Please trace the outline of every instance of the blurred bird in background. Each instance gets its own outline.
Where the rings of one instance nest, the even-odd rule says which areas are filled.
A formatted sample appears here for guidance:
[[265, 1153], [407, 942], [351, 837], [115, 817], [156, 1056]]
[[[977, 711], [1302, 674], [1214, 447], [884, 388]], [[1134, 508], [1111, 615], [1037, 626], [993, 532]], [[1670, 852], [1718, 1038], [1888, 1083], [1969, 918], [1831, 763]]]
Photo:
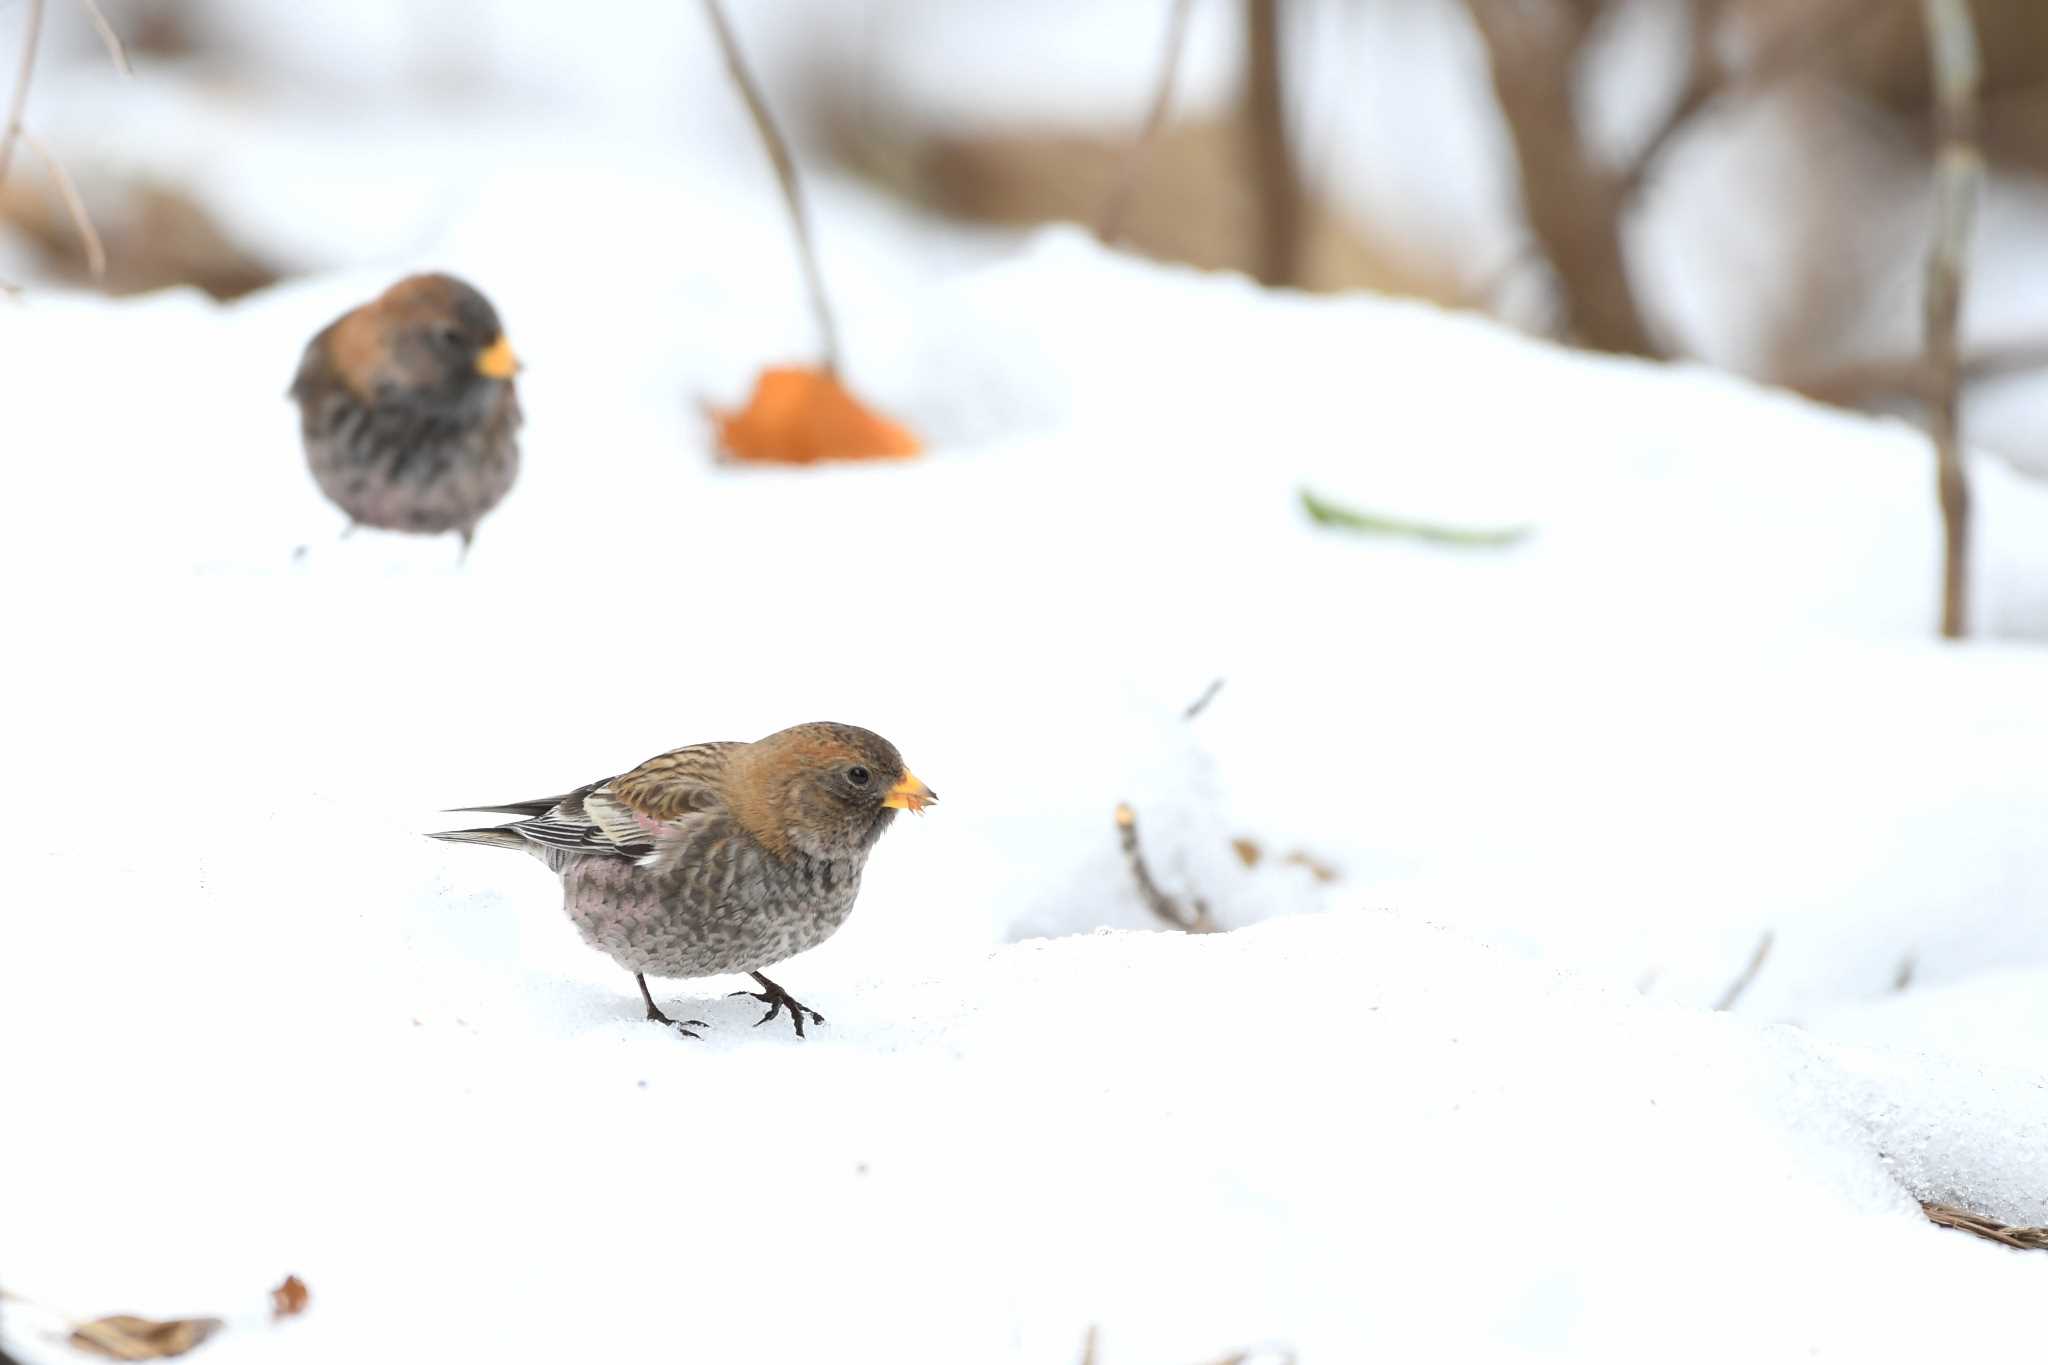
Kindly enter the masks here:
[[299, 405], [308, 464], [321, 490], [358, 525], [425, 534], [460, 533], [465, 558], [478, 522], [503, 499], [515, 480], [520, 462], [516, 438], [521, 416], [513, 380], [520, 367], [490, 302], [476, 288], [447, 274], [424, 274], [403, 279], [374, 300], [342, 316], [315, 336], [307, 346], [290, 393]]

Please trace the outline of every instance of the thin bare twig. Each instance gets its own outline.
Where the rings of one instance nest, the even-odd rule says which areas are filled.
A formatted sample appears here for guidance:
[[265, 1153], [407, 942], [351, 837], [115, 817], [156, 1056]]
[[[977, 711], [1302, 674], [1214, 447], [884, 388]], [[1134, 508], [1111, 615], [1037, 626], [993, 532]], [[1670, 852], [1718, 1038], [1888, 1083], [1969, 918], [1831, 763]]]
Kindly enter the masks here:
[[1213, 932], [1216, 927], [1205, 902], [1198, 898], [1191, 901], [1192, 911], [1186, 908], [1159, 888], [1151, 875], [1140, 849], [1135, 813], [1129, 803], [1119, 803], [1115, 811], [1115, 819], [1123, 852], [1141, 897], [1156, 916], [1184, 932], [1195, 933]]
[[2012, 1248], [2048, 1250], [2048, 1226], [2016, 1227], [1949, 1205], [1922, 1201], [1921, 1206], [1926, 1217], [1937, 1225], [1961, 1230]]
[[[1925, 353], [1908, 358], [1857, 361], [1822, 370], [1790, 375], [1781, 380], [1786, 386], [1815, 400], [1840, 406], [1859, 407], [1899, 398], [1930, 404], [1938, 395], [1939, 382]], [[1959, 380], [1966, 385], [1999, 380], [2048, 367], [2048, 341], [2021, 341], [1985, 346], [1959, 358]]]
[[769, 155], [783, 195], [797, 242], [806, 284], [821, 337], [824, 370], [835, 378], [839, 373], [841, 353], [836, 325], [827, 299], [792, 156], [743, 57], [719, 0], [703, 0], [703, 7], [719, 43], [728, 73], [738, 90]]
[[21, 59], [5, 125], [0, 127], [0, 183], [4, 183], [11, 164], [16, 144], [23, 134], [23, 118], [41, 32], [45, 0], [27, 0], [25, 30]]
[[1223, 688], [1225, 679], [1219, 676], [1209, 684], [1204, 690], [1183, 712], [1183, 720], [1192, 720], [1204, 711]]
[[132, 76], [133, 72], [124, 45], [105, 16], [96, 0], [80, 0], [116, 69], [124, 76]]
[[1725, 0], [1690, 0], [1689, 50], [1686, 77], [1670, 109], [1648, 135], [1623, 174], [1624, 185], [1632, 189], [1640, 185], [1651, 166], [1661, 157], [1665, 149], [1705, 106], [1726, 90], [1731, 75], [1718, 50], [1718, 39], [1727, 8]]
[[1732, 68], [1721, 59], [1715, 46], [1729, 6], [1725, 0], [1693, 0], [1692, 51], [1687, 78], [1672, 106], [1646, 138], [1620, 176], [1625, 190], [1630, 196], [1640, 189], [1671, 144], [1709, 107], [1729, 96], [1749, 92], [1799, 71], [1839, 46], [1866, 22], [1887, 12], [1889, 5], [1858, 0], [1836, 0], [1814, 7], [1810, 15], [1791, 21], [1746, 64]]
[[107, 261], [103, 243], [72, 180], [51, 148], [34, 134], [23, 131], [22, 138], [42, 159], [79, 233], [84, 249], [89, 273], [96, 280], [105, 276]]
[[1142, 124], [1126, 156], [1117, 181], [1098, 216], [1097, 237], [1105, 245], [1113, 245], [1121, 235], [1124, 220], [1150, 150], [1168, 114], [1184, 48], [1192, 0], [1171, 0], [1164, 50], [1154, 91]]
[[1976, 134], [1980, 58], [1974, 24], [1966, 0], [1923, 0], [1922, 13], [1932, 55], [1937, 135], [1935, 223], [1926, 266], [1925, 342], [1928, 370], [1935, 384], [1929, 424], [1937, 455], [1937, 491], [1944, 531], [1941, 634], [1958, 640], [1967, 632], [1970, 495], [1960, 438], [1961, 362], [1958, 334], [1975, 208], [1983, 167]]
[[1901, 993], [1907, 990], [1911, 984], [1916, 970], [1916, 956], [1909, 952], [1901, 961], [1895, 973], [1892, 985], [1893, 993]]
[[1740, 974], [1730, 984], [1713, 1008], [1718, 1012], [1725, 1012], [1731, 1009], [1755, 980], [1765, 962], [1773, 943], [1774, 933], [1767, 929], [1760, 939], [1750, 959]]

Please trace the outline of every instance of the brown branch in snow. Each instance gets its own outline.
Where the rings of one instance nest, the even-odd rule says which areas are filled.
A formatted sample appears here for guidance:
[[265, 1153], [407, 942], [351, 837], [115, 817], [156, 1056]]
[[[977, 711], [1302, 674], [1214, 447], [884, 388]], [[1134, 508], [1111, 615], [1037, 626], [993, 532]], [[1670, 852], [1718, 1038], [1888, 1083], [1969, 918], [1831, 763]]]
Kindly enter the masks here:
[[1720, 30], [1727, 12], [1727, 0], [1690, 0], [1688, 64], [1684, 82], [1665, 116], [1651, 131], [1622, 175], [1626, 189], [1636, 190], [1668, 146], [1700, 111], [1726, 90], [1732, 76], [1718, 49]]
[[[1860, 361], [1784, 379], [1786, 386], [1815, 400], [1839, 406], [1860, 407], [1900, 398], [1930, 404], [1938, 397], [1939, 381], [1926, 354], [1909, 358]], [[1966, 386], [2048, 368], [2048, 341], [2029, 341], [1985, 347], [1961, 357], [1958, 366], [1958, 380]]]
[[1143, 121], [1110, 194], [1098, 216], [1097, 237], [1105, 245], [1114, 245], [1121, 234], [1123, 223], [1151, 147], [1169, 111], [1186, 36], [1192, 0], [1171, 0], [1164, 51], [1152, 98]]
[[96, 280], [105, 276], [107, 262], [103, 243], [72, 180], [55, 154], [39, 137], [24, 131], [21, 138], [41, 157], [78, 232], [83, 246], [89, 274]]
[[1569, 333], [1596, 349], [1655, 357], [1664, 354], [1646, 325], [1633, 290], [1622, 234], [1627, 189], [1620, 178], [1599, 162], [1581, 138], [1575, 102], [1580, 57], [1595, 16], [1590, 7], [1508, 0], [1464, 0], [1486, 52], [1496, 101], [1505, 121], [1517, 161], [1524, 212], [1531, 233], [1551, 267], [1563, 296]]
[[1115, 811], [1115, 822], [1118, 828], [1121, 847], [1141, 897], [1156, 916], [1184, 932], [1195, 933], [1213, 932], [1216, 927], [1206, 904], [1200, 899], [1192, 900], [1192, 912], [1161, 890], [1151, 875], [1140, 849], [1135, 813], [1129, 803], [1119, 803]]
[[1961, 370], [1959, 324], [1976, 200], [1983, 169], [1976, 134], [1980, 58], [1974, 26], [1966, 0], [1922, 0], [1933, 69], [1937, 136], [1935, 225], [1928, 252], [1925, 303], [1925, 353], [1934, 388], [1929, 422], [1937, 456], [1937, 491], [1944, 532], [1941, 634], [1948, 639], [1960, 639], [1967, 631], [1970, 498], [1960, 434]]
[[1585, 143], [1576, 112], [1576, 93], [1595, 27], [1609, 7], [1595, 0], [1464, 0], [1487, 54], [1497, 104], [1506, 124], [1519, 171], [1524, 212], [1532, 239], [1500, 269], [1480, 277], [1474, 292], [1482, 304], [1539, 255], [1554, 275], [1566, 335], [1598, 349], [1657, 357], [1665, 353], [1648, 326], [1628, 271], [1625, 224], [1646, 182], [1670, 146], [1710, 106], [1817, 64], [1872, 15], [1884, 15], [1897, 0], [1816, 0], [1793, 19], [1779, 19], [1748, 61], [1733, 65], [1721, 55], [1721, 39], [1735, 0], [1690, 0], [1690, 62], [1672, 104], [1624, 166], [1611, 168]]
[[1741, 66], [1731, 67], [1721, 57], [1717, 43], [1730, 6], [1729, 0], [1692, 0], [1691, 51], [1686, 80], [1674, 102], [1622, 172], [1623, 189], [1630, 196], [1639, 191], [1664, 153], [1701, 113], [1727, 96], [1744, 94], [1810, 67], [1836, 49], [1866, 22], [1891, 8], [1884, 0], [1833, 0], [1813, 5], [1764, 41], [1756, 55]]
[[1921, 1206], [1926, 1217], [1937, 1225], [1965, 1231], [2012, 1248], [2048, 1250], [2048, 1227], [2014, 1227], [1983, 1216], [1974, 1214], [1951, 1205], [1922, 1201]]
[[1774, 935], [1772, 931], [1766, 930], [1760, 939], [1750, 959], [1741, 972], [1730, 984], [1713, 1008], [1718, 1012], [1725, 1012], [1731, 1009], [1754, 981], [1762, 968], [1772, 946]]
[[836, 325], [829, 305], [812, 240], [809, 223], [792, 156], [743, 57], [719, 0], [703, 0], [704, 10], [717, 38], [728, 72], [771, 159], [796, 238], [805, 281], [821, 337], [824, 370], [835, 377], [839, 374], [841, 356]]
[[1298, 282], [1303, 221], [1301, 188], [1291, 149], [1286, 116], [1279, 0], [1245, 0], [1245, 125], [1257, 198], [1260, 229], [1257, 278], [1267, 286], [1287, 286]]

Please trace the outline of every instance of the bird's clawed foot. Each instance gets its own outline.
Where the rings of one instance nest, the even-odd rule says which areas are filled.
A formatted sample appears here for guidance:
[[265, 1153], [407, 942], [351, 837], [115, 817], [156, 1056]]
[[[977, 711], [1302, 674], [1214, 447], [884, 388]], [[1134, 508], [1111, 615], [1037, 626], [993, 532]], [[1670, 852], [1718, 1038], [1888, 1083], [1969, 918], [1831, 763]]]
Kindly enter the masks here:
[[825, 1021], [822, 1015], [799, 1002], [778, 985], [758, 972], [749, 973], [764, 989], [759, 992], [738, 991], [730, 994], [749, 996], [769, 1005], [768, 1012], [756, 1023], [755, 1028], [770, 1021], [787, 1006], [797, 1037], [805, 1037], [805, 1015], [809, 1014], [811, 1023], [821, 1024]]
[[699, 1028], [708, 1027], [705, 1021], [693, 1019], [678, 1022], [669, 1017], [656, 1006], [647, 987], [644, 974], [636, 973], [636, 979], [646, 1005], [646, 1019], [672, 1027], [685, 1037], [698, 1038], [702, 1036], [692, 1031], [692, 1026]]

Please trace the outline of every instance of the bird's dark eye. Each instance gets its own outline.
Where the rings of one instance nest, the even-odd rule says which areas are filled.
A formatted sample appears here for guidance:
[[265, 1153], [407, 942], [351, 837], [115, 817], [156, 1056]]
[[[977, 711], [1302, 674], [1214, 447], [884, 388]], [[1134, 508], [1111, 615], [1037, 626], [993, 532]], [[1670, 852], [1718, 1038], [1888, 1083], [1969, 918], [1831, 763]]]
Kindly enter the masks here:
[[849, 781], [856, 786], [867, 786], [871, 778], [871, 774], [868, 768], [856, 765], [847, 770], [846, 775]]
[[464, 332], [458, 328], [443, 328], [440, 334], [440, 340], [451, 349], [459, 349], [467, 345], [467, 338]]

